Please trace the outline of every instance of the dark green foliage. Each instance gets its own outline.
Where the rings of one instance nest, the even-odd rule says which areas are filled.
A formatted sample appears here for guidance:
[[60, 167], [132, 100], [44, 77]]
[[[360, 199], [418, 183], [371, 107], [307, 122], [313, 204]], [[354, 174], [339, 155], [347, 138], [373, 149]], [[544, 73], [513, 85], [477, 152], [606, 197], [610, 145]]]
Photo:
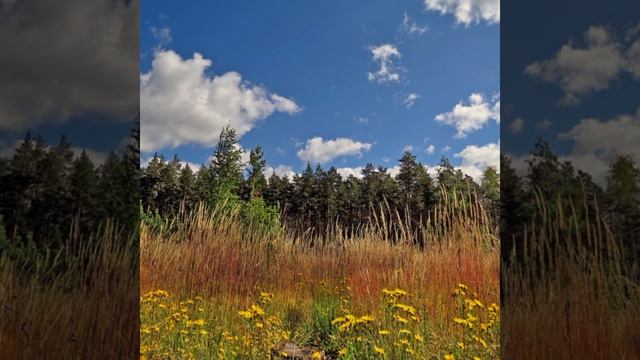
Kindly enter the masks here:
[[39, 137], [33, 137], [29, 132], [17, 147], [12, 157], [7, 159], [0, 159], [0, 216], [4, 222], [0, 237], [0, 251], [14, 258], [22, 259], [26, 265], [44, 257], [54, 259], [56, 254], [68, 245], [75, 246], [89, 239], [91, 234], [97, 232], [107, 218], [118, 226], [125, 233], [137, 233], [138, 222], [139, 184], [138, 180], [139, 164], [137, 130], [132, 133], [131, 144], [118, 153], [114, 153], [97, 169], [85, 151], [74, 157], [71, 143], [65, 135], [61, 136], [59, 143], [50, 147]]
[[[590, 239], [593, 224], [598, 224], [598, 218], [604, 218], [613, 234], [624, 259], [620, 265], [624, 272], [633, 276], [640, 276], [637, 260], [640, 253], [636, 240], [640, 225], [640, 172], [630, 156], [620, 156], [611, 163], [605, 191], [592, 181], [589, 175], [579, 170], [576, 171], [571, 163], [567, 161], [562, 162], [551, 150], [547, 142], [540, 139], [536, 143], [528, 159], [527, 175], [522, 177], [517, 175], [509, 159], [501, 155], [500, 193], [501, 253], [505, 265], [524, 266], [525, 241], [542, 236], [534, 232], [549, 221], [550, 216], [562, 217], [558, 223], [572, 224], [566, 227], [560, 227], [553, 233], [545, 236], [563, 240], [552, 243], [549, 251], [561, 253], [576, 246], [604, 258], [612, 256], [606, 245], [583, 240]], [[482, 186], [486, 201], [491, 192], [487, 183]], [[546, 259], [540, 257], [538, 265], [544, 265]]]

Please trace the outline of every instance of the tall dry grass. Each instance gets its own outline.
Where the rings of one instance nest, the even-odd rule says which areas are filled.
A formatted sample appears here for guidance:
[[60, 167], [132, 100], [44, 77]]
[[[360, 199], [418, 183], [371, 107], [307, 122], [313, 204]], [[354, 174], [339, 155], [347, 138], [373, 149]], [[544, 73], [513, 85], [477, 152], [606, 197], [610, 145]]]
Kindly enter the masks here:
[[139, 357], [139, 255], [137, 237], [119, 233], [111, 223], [107, 223], [99, 234], [88, 239], [78, 246], [68, 246], [59, 254], [58, 263], [65, 264], [66, 269], [52, 276], [45, 264], [44, 258], [37, 261], [36, 268], [27, 270], [6, 256], [0, 257], [0, 359], [133, 359]]
[[276, 235], [257, 234], [241, 225], [235, 212], [223, 213], [201, 207], [159, 228], [141, 225], [141, 292], [157, 289], [165, 289], [186, 299], [198, 295], [228, 304], [232, 303], [237, 308], [246, 305], [257, 288], [302, 301], [315, 291], [319, 281], [349, 286], [355, 303], [364, 310], [377, 308], [383, 287], [399, 287], [408, 290], [425, 301], [425, 305], [436, 318], [451, 319], [455, 310], [450, 294], [459, 282], [463, 282], [476, 290], [481, 298], [498, 303], [499, 275], [499, 250], [496, 230], [491, 225], [481, 204], [468, 196], [444, 196], [441, 204], [424, 220], [421, 229], [425, 247], [414, 246], [416, 233], [403, 223], [401, 215], [382, 212], [366, 226], [349, 234], [336, 229], [327, 236], [310, 239], [292, 235], [286, 231]]
[[[548, 202], [538, 197], [536, 202], [538, 218], [533, 221], [524, 241], [522, 259], [516, 262], [512, 255], [512, 265], [503, 267], [503, 286], [508, 290], [504, 299], [501, 324], [502, 354], [503, 359], [640, 359], [640, 287], [628, 280], [629, 270], [624, 268], [620, 246], [596, 207], [589, 212], [588, 202], [585, 198], [582, 204], [568, 203], [570, 211], [564, 213], [560, 202], [554, 207]], [[576, 206], [584, 206], [584, 212], [578, 213]]]

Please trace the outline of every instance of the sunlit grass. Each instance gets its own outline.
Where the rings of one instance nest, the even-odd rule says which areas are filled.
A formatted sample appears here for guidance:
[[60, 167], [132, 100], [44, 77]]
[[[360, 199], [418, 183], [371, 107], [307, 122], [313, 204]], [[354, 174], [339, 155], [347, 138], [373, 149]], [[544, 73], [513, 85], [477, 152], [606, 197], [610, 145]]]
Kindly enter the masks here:
[[[264, 359], [283, 351], [282, 344], [290, 342], [308, 350], [317, 358], [370, 358], [413, 359], [454, 357], [472, 359], [476, 355], [484, 359], [497, 358], [499, 341], [497, 318], [489, 325], [489, 307], [497, 315], [499, 294], [499, 258], [496, 232], [488, 223], [481, 205], [461, 199], [452, 199], [424, 222], [424, 249], [414, 245], [412, 232], [405, 228], [399, 239], [391, 240], [384, 226], [395, 219], [381, 217], [375, 222], [356, 233], [345, 236], [338, 230], [331, 236], [311, 241], [286, 234], [254, 236], [251, 231], [242, 227], [232, 214], [220, 215], [201, 208], [153, 230], [143, 224], [141, 228], [141, 355], [149, 359], [180, 358]], [[468, 285], [469, 293], [458, 294], [458, 283]], [[477, 301], [483, 305], [470, 309], [464, 299]], [[462, 326], [453, 319], [464, 316], [471, 325]], [[169, 295], [155, 295], [159, 288]], [[391, 295], [397, 291], [407, 292], [402, 295]]]

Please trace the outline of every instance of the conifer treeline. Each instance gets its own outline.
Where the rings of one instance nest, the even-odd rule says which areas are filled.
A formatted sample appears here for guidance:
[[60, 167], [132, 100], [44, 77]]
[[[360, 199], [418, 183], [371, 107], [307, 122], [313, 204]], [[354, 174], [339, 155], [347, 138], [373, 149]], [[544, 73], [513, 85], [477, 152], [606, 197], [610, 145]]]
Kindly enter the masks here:
[[490, 211], [496, 225], [499, 203], [499, 177], [496, 169], [490, 167], [485, 170], [481, 184], [474, 183], [473, 179], [454, 168], [446, 158], [442, 159], [436, 177], [432, 178], [425, 167], [417, 161], [415, 155], [405, 152], [399, 160], [399, 173], [394, 177], [383, 167], [375, 167], [370, 163], [363, 168], [361, 177], [350, 175], [344, 179], [334, 167], [323, 169], [319, 164], [313, 168], [309, 163], [303, 172], [292, 177], [274, 173], [267, 179], [264, 174], [266, 163], [261, 146], [251, 150], [247, 167], [241, 163], [241, 150], [236, 145], [236, 132], [227, 126], [222, 132], [211, 163], [203, 165], [196, 173], [187, 165], [183, 166], [177, 157], [168, 160], [156, 154], [142, 171], [141, 196], [143, 209], [147, 212], [157, 212], [162, 216], [173, 216], [181, 206], [190, 208], [200, 201], [213, 204], [233, 196], [243, 202], [262, 201], [269, 207], [278, 209], [282, 223], [290, 230], [311, 235], [322, 235], [337, 228], [347, 232], [357, 229], [382, 214], [395, 219], [399, 216], [404, 223], [417, 225], [437, 203], [441, 195], [441, 189], [449, 193], [460, 192], [476, 194]]
[[125, 234], [135, 234], [139, 223], [139, 165], [138, 130], [134, 128], [129, 145], [120, 151], [111, 153], [102, 165], [96, 166], [84, 150], [79, 156], [74, 156], [72, 144], [64, 134], [56, 146], [48, 146], [40, 136], [32, 136], [30, 131], [16, 148], [12, 157], [0, 158], [0, 233], [0, 241], [0, 251], [22, 248], [28, 246], [39, 248], [59, 249], [70, 241], [79, 242], [93, 234], [110, 218]]

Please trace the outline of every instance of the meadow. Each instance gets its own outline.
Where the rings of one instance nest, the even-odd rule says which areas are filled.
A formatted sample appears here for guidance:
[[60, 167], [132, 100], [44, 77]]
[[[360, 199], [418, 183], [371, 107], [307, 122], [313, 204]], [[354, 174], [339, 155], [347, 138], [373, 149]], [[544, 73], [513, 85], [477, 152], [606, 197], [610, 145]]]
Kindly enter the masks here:
[[[424, 246], [415, 245], [415, 233], [402, 224], [401, 216], [379, 216], [362, 228], [347, 234], [339, 228], [310, 240], [283, 230], [274, 234], [257, 231], [239, 221], [236, 211], [223, 211], [199, 206], [196, 210], [153, 224], [143, 222], [141, 226], [140, 301], [140, 319], [141, 359], [256, 359], [279, 358], [332, 359], [499, 359], [500, 330], [499, 283], [500, 260], [497, 230], [491, 224], [481, 204], [470, 197], [444, 196], [441, 202], [421, 225]], [[401, 224], [390, 237], [388, 223]], [[296, 346], [306, 352], [304, 356], [290, 353]]]

